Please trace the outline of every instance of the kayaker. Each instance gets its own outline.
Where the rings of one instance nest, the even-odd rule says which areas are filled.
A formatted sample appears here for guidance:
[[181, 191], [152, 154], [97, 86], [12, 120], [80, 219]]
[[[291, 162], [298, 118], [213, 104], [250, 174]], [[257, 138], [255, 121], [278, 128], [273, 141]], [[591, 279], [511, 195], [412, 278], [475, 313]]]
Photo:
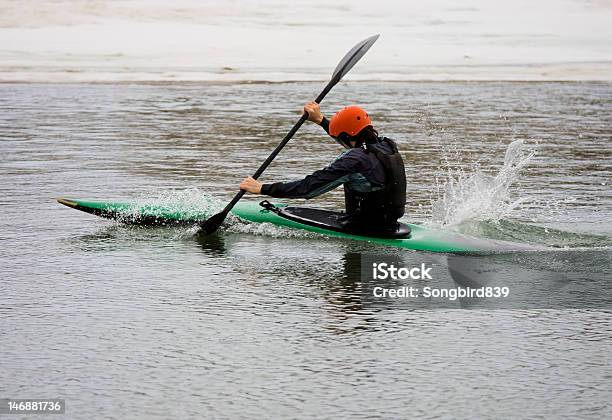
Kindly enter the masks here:
[[344, 184], [346, 215], [341, 222], [348, 231], [364, 230], [373, 231], [381, 230], [388, 231], [397, 229], [398, 225], [397, 220], [403, 215], [406, 201], [406, 180], [403, 160], [394, 141], [378, 134], [365, 110], [357, 106], [348, 106], [337, 112], [330, 121], [321, 113], [319, 105], [315, 102], [309, 102], [303, 107], [308, 116], [308, 120], [320, 125], [326, 132], [348, 150], [344, 152], [326, 167], [298, 181], [263, 184], [251, 177], [245, 178], [240, 185], [241, 189], [254, 194], [262, 194], [278, 198], [313, 198]]

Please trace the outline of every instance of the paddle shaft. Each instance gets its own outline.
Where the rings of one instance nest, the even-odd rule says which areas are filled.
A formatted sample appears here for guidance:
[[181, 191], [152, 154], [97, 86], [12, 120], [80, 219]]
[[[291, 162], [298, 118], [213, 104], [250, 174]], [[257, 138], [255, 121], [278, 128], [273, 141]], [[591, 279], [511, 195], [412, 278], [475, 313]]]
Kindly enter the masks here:
[[[258, 179], [280, 152], [295, 134], [307, 119], [308, 115], [305, 111], [301, 117], [278, 145], [252, 176], [253, 179]], [[246, 192], [245, 190], [240, 190], [228, 204], [224, 209], [222, 213], [224, 214], [228, 214], [238, 201], [243, 197]], [[336, 80], [331, 80], [315, 100], [316, 103], [320, 103], [338, 81]]]

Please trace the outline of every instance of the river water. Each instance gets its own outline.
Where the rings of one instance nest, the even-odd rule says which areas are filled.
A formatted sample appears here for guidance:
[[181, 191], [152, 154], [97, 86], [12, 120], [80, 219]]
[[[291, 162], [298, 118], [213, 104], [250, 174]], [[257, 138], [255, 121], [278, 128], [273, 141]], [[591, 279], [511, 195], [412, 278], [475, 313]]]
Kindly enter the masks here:
[[[338, 85], [322, 105], [327, 116], [346, 103], [356, 102], [367, 108], [380, 132], [399, 141], [406, 161], [409, 199], [406, 220], [482, 237], [519, 242], [548, 250], [501, 255], [461, 257], [393, 249], [231, 221], [214, 237], [198, 237], [192, 228], [130, 228], [57, 205], [55, 197], [222, 206], [234, 193], [241, 178], [253, 172], [298, 118], [300, 105], [317, 94], [321, 83], [153, 84], [0, 84], [1, 249], [0, 310], [0, 398], [64, 398], [69, 418], [317, 418], [494, 417], [603, 418], [611, 416], [612, 375], [611, 264], [612, 85], [608, 83], [549, 83], [457, 82], [435, 83], [352, 82]], [[383, 254], [413, 265], [433, 263], [436, 284], [451, 285], [461, 279], [512, 287], [513, 299], [502, 305], [470, 300], [380, 305], [365, 300], [360, 269], [364, 258]], [[296, 179], [322, 167], [339, 153], [338, 146], [316, 126], [305, 125], [262, 177], [265, 182]], [[308, 205], [335, 208], [342, 206], [341, 190], [310, 201]]]

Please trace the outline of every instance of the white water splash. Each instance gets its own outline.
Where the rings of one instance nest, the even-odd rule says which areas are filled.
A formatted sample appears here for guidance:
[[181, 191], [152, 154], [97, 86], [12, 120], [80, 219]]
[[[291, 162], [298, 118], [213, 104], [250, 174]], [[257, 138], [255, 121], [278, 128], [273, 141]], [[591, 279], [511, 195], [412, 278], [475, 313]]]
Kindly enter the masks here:
[[220, 200], [216, 199], [209, 194], [204, 192], [197, 188], [191, 188], [184, 190], [177, 190], [159, 191], [152, 193], [146, 193], [137, 198], [133, 203], [136, 210], [143, 207], [150, 206], [163, 206], [165, 210], [170, 210], [175, 212], [184, 214], [188, 217], [196, 218], [199, 216], [206, 217], [216, 213], [222, 210], [225, 204]]
[[437, 199], [432, 205], [432, 220], [433, 224], [445, 226], [456, 226], [468, 221], [478, 220], [497, 221], [507, 216], [522, 203], [527, 200], [522, 198], [512, 199], [509, 189], [511, 185], [519, 179], [520, 172], [529, 162], [534, 155], [534, 150], [526, 150], [522, 140], [516, 140], [509, 145], [505, 154], [504, 165], [496, 176], [487, 175], [477, 166], [469, 173], [462, 169], [447, 169], [444, 180], [436, 179], [437, 191]]
[[224, 228], [226, 232], [233, 233], [249, 234], [259, 236], [263, 236], [275, 238], [316, 238], [321, 236], [311, 232], [276, 225], [269, 223], [255, 223], [246, 221], [239, 219], [235, 216], [231, 215], [231, 220], [226, 221]]
[[[196, 188], [191, 189], [150, 192], [142, 195], [133, 201], [133, 214], [128, 215], [136, 218], [143, 207], [152, 207], [149, 212], [157, 208], [172, 212], [181, 213], [184, 217], [203, 220], [223, 210], [227, 203], [223, 200], [216, 199], [210, 195]], [[223, 230], [230, 233], [245, 233], [276, 238], [304, 238], [313, 237], [317, 235], [267, 223], [252, 223], [241, 219], [230, 213], [225, 220], [222, 226]], [[200, 230], [197, 224], [186, 228], [180, 228], [175, 239], [181, 239], [192, 236]]]

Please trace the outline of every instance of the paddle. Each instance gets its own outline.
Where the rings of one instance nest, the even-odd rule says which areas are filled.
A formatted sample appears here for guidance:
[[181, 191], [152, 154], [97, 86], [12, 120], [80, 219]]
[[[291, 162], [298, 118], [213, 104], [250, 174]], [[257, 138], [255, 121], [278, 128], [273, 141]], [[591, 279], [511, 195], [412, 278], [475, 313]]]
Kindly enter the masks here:
[[[351, 69], [365, 54], [376, 41], [380, 35], [378, 34], [366, 39], [355, 45], [343, 58], [336, 67], [329, 82], [315, 100], [319, 104], [329, 92]], [[233, 207], [242, 197], [247, 192], [241, 189], [221, 212], [214, 215], [205, 221], [200, 222], [200, 230], [206, 235], [214, 233], [221, 225]], [[304, 112], [301, 117], [275, 149], [257, 170], [252, 177], [256, 179], [260, 176], [284, 147], [308, 118], [308, 114]]]

